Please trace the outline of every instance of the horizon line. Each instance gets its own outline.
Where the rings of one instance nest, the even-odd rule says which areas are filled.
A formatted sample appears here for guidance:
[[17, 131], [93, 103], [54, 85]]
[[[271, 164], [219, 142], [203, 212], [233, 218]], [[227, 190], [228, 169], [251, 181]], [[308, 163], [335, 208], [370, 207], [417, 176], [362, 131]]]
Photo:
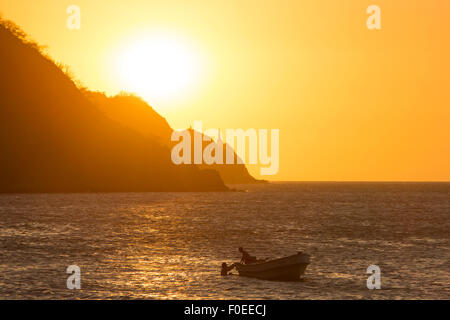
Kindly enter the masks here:
[[450, 180], [265, 180], [269, 182], [282, 183], [296, 183], [300, 182], [305, 183], [317, 183], [321, 182], [326, 183], [378, 183], [450, 183]]

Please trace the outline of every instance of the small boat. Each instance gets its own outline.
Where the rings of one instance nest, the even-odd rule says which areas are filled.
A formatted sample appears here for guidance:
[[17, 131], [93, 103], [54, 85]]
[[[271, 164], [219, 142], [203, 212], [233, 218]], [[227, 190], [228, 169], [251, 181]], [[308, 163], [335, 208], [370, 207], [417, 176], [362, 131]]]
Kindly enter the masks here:
[[299, 280], [301, 275], [303, 275], [310, 261], [310, 255], [300, 252], [298, 254], [273, 260], [251, 264], [246, 264], [236, 263], [235, 266], [240, 276], [269, 280], [294, 281]]

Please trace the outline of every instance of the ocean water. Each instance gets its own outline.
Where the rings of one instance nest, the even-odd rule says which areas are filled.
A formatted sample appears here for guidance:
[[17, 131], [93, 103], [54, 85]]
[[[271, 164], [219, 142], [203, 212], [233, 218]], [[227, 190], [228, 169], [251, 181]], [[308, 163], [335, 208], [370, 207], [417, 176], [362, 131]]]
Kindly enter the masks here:
[[[268, 185], [238, 186], [248, 192], [210, 193], [157, 193], [0, 195], [0, 299], [450, 299], [450, 183], [273, 183]], [[311, 254], [311, 262], [302, 280], [297, 282], [281, 282], [252, 279], [233, 275], [225, 277], [220, 276], [220, 263], [239, 261], [238, 246], [243, 246], [252, 254], [262, 258], [276, 258], [302, 251]], [[366, 269], [369, 265], [378, 265], [381, 270], [381, 290], [368, 290]], [[68, 290], [66, 268], [70, 265], [78, 265], [81, 270], [81, 290]]]

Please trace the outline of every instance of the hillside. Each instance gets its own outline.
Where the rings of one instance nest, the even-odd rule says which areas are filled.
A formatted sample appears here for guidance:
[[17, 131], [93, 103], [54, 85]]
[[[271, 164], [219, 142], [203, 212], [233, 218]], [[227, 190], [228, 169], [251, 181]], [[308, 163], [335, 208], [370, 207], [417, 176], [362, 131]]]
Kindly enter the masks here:
[[[123, 94], [108, 98], [104, 93], [86, 91], [85, 94], [95, 105], [112, 119], [125, 126], [133, 129], [145, 136], [153, 138], [162, 144], [169, 147], [174, 145], [170, 138], [173, 130], [165, 119], [161, 116], [141, 98], [131, 95]], [[197, 166], [201, 169], [210, 169], [218, 171], [223, 181], [228, 184], [247, 183], [259, 183], [264, 181], [253, 178], [248, 171], [245, 164], [237, 164], [231, 165], [227, 164], [217, 165], [216, 164], [210, 165], [203, 164]], [[225, 162], [225, 150], [230, 149], [234, 152], [227, 144], [224, 148], [224, 164]], [[210, 143], [204, 142], [203, 149]]]
[[171, 163], [170, 149], [155, 138], [144, 135], [111, 119], [95, 106], [74, 83], [56, 64], [41, 53], [37, 45], [28, 41], [26, 35], [17, 27], [8, 21], [0, 21], [0, 68], [1, 72], [0, 91], [0, 192], [67, 192], [106, 191], [222, 191], [227, 189], [217, 172], [213, 170], [201, 170], [194, 166], [176, 166]]

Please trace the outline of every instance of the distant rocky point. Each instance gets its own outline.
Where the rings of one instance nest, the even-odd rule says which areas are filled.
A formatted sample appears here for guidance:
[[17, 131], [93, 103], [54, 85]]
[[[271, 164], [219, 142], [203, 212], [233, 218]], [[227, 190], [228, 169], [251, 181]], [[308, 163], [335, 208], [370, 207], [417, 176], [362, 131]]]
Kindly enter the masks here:
[[[102, 111], [112, 119], [117, 122], [126, 127], [131, 128], [145, 136], [153, 139], [165, 146], [172, 148], [176, 142], [171, 141], [171, 137], [173, 130], [165, 119], [159, 114], [141, 98], [131, 94], [123, 93], [113, 97], [107, 97], [104, 93], [85, 91], [86, 96]], [[228, 145], [224, 143], [224, 163], [227, 149], [234, 154], [236, 160], [235, 164], [215, 164], [210, 165], [204, 164], [196, 165], [201, 169], [218, 171], [223, 181], [227, 184], [239, 184], [262, 183], [267, 182], [264, 180], [258, 180], [251, 176], [246, 168], [245, 164], [237, 164], [237, 156], [233, 149]], [[204, 141], [202, 146], [204, 150], [209, 143]], [[194, 136], [194, 131], [190, 128], [191, 140]], [[190, 146], [194, 147], [193, 139]], [[192, 149], [191, 155], [195, 154]]]

